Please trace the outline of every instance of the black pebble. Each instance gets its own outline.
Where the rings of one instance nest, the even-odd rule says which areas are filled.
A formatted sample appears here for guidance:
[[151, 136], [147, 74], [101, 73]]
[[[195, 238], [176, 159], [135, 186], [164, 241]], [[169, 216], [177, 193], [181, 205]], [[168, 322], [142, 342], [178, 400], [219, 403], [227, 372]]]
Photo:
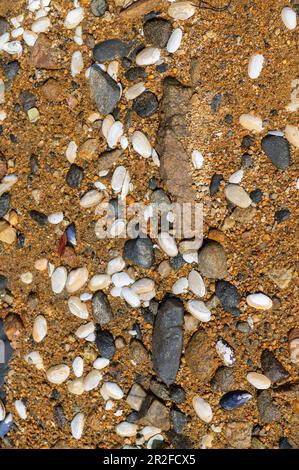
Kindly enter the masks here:
[[216, 174], [216, 173], [212, 176], [210, 184], [210, 195], [212, 196], [217, 193], [218, 190], [221, 182], [223, 179], [223, 175], [221, 174]]
[[102, 330], [98, 329], [96, 333], [96, 340], [95, 340], [97, 348], [102, 357], [106, 358], [110, 360], [112, 359], [116, 350], [116, 349], [113, 336], [110, 332], [106, 330]]
[[186, 394], [184, 390], [179, 386], [175, 384], [171, 384], [169, 388], [170, 395], [170, 399], [176, 403], [177, 404], [182, 404], [186, 399]]
[[263, 193], [260, 189], [257, 189], [250, 192], [250, 197], [253, 202], [257, 204], [262, 201]]
[[0, 35], [3, 35], [9, 28], [9, 22], [6, 20], [7, 19], [1, 16], [0, 19]]
[[36, 174], [39, 168], [39, 166], [38, 159], [36, 155], [32, 155], [30, 158], [29, 165], [31, 173], [32, 175]]
[[180, 434], [183, 432], [185, 424], [186, 424], [186, 418], [185, 414], [178, 410], [173, 409], [172, 411], [171, 409], [171, 417], [173, 428], [176, 433]]
[[20, 67], [20, 65], [18, 61], [11, 61], [10, 63], [4, 64], [3, 69], [5, 75], [8, 80], [12, 80], [15, 78], [19, 71]]
[[68, 185], [69, 186], [73, 188], [80, 188], [84, 175], [84, 173], [83, 168], [75, 164], [72, 164], [66, 176], [66, 181]]
[[175, 271], [180, 269], [181, 267], [185, 265], [186, 262], [181, 254], [178, 254], [178, 255], [169, 259], [169, 263], [170, 265]]
[[46, 225], [48, 222], [47, 216], [43, 213], [36, 210], [31, 210], [29, 213], [30, 217], [36, 222], [40, 225]]
[[108, 39], [96, 44], [93, 50], [93, 56], [96, 61], [101, 62], [110, 61], [119, 58], [125, 57], [129, 50], [128, 44], [119, 39], [115, 38], [113, 39]]
[[125, 243], [124, 248], [124, 258], [129, 261], [134, 265], [138, 265], [144, 268], [148, 268], [151, 267], [154, 261], [154, 255], [153, 244], [151, 240], [147, 237], [137, 237], [137, 238], [129, 240]]
[[237, 289], [234, 285], [227, 281], [222, 280], [218, 280], [216, 283], [216, 287], [215, 292], [221, 303], [225, 311], [230, 312], [234, 316], [240, 316], [239, 307], [240, 299], [240, 295]]
[[290, 147], [288, 141], [283, 137], [269, 134], [262, 139], [261, 144], [263, 150], [272, 163], [278, 168], [284, 170], [291, 164]]
[[160, 18], [153, 18], [155, 19], [148, 20], [143, 26], [144, 37], [148, 43], [155, 47], [162, 48], [166, 46], [172, 31], [172, 26], [170, 21]]
[[126, 421], [130, 423], [137, 423], [139, 419], [139, 413], [136, 411], [131, 412], [126, 418]]
[[254, 166], [253, 160], [251, 156], [248, 154], [246, 153], [242, 155], [241, 162], [242, 167], [246, 168], [250, 168]]
[[288, 438], [286, 437], [281, 437], [279, 440], [279, 449], [293, 449], [293, 447], [289, 442]]
[[18, 231], [17, 234], [17, 247], [19, 248], [23, 248], [25, 245], [25, 235], [23, 233]]
[[278, 224], [283, 222], [288, 219], [291, 215], [291, 212], [287, 209], [283, 209], [276, 211], [274, 217], [275, 220]]
[[166, 63], [161, 63], [163, 64], [159, 64], [156, 66], [156, 70], [160, 73], [163, 73], [167, 71], [169, 67], [170, 66]]
[[157, 189], [157, 179], [154, 177], [152, 177], [149, 182], [149, 187], [152, 191], [153, 190]]
[[2, 275], [0, 275], [0, 290], [5, 290], [7, 288], [8, 284], [8, 280], [6, 276]]
[[36, 101], [35, 96], [31, 93], [29, 91], [25, 90], [26, 91], [21, 92], [20, 97], [20, 102], [22, 107], [25, 112], [29, 111], [30, 109], [36, 106]]
[[250, 136], [251, 135], [247, 135], [245, 136], [244, 136], [241, 143], [241, 147], [244, 149], [248, 149], [253, 145], [255, 141], [254, 137]]
[[232, 124], [233, 120], [233, 116], [229, 114], [227, 114], [224, 118], [225, 123], [228, 124]]
[[213, 98], [210, 105], [211, 107], [212, 112], [215, 113], [218, 111], [222, 101], [222, 95], [221, 93], [217, 93]]
[[137, 66], [129, 69], [125, 72], [125, 76], [129, 81], [133, 81], [140, 78], [146, 78], [147, 76], [147, 74], [145, 70], [141, 67]]
[[133, 109], [140, 117], [145, 118], [152, 116], [158, 109], [158, 101], [156, 95], [150, 91], [145, 91], [140, 95], [136, 98], [134, 99], [133, 104]]
[[0, 197], [0, 218], [4, 217], [8, 211], [10, 206], [10, 194], [6, 192], [7, 193], [3, 193]]

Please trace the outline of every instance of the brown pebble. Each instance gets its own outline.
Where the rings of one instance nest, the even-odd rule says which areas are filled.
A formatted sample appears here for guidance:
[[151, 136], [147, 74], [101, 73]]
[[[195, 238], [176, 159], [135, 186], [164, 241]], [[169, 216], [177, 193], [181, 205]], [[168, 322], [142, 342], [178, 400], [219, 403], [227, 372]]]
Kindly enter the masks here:
[[32, 49], [30, 58], [30, 62], [32, 66], [38, 68], [51, 70], [55, 70], [60, 69], [59, 58], [60, 52], [58, 48], [52, 46], [52, 44], [45, 34], [40, 34], [35, 44]]
[[49, 78], [44, 84], [41, 88], [41, 90], [47, 100], [54, 102], [60, 103], [61, 102], [65, 99], [64, 87], [62, 86], [60, 82], [52, 78]]
[[20, 338], [24, 332], [24, 326], [20, 316], [17, 315], [13, 313], [7, 315], [4, 320], [4, 331], [12, 346], [15, 350], [18, 346], [18, 342]]

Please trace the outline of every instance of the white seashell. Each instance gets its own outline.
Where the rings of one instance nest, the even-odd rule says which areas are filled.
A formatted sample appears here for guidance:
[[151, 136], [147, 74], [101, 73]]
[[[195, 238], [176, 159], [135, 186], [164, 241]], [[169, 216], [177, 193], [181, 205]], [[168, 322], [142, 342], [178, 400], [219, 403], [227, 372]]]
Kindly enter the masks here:
[[105, 408], [106, 411], [109, 411], [113, 409], [114, 405], [113, 401], [112, 400], [108, 400], [106, 403]]
[[272, 308], [273, 304], [272, 300], [266, 295], [262, 293], [255, 293], [247, 296], [246, 301], [249, 306], [259, 310], [268, 310]]
[[192, 162], [195, 169], [199, 169], [202, 168], [204, 161], [204, 159], [202, 153], [197, 150], [194, 150], [191, 155]]
[[83, 292], [85, 293], [80, 294], [80, 299], [83, 303], [84, 302], [88, 301], [92, 299], [93, 294], [92, 294], [88, 292]]
[[62, 292], [66, 284], [67, 279], [68, 275], [66, 268], [62, 266], [61, 266], [57, 268], [56, 268], [53, 273], [51, 277], [51, 283], [52, 291], [57, 294]]
[[154, 165], [158, 166], [159, 168], [160, 166], [160, 162], [158, 154], [154, 148], [153, 147], [151, 154]]
[[147, 449], [155, 449], [157, 444], [156, 444], [159, 440], [159, 442], [163, 442], [164, 441], [164, 437], [160, 434], [157, 434], [150, 438], [147, 443]]
[[225, 366], [232, 366], [235, 362], [236, 361], [234, 352], [230, 345], [225, 341], [223, 339], [219, 339], [216, 343], [216, 351], [222, 360]]
[[84, 390], [87, 392], [92, 390], [96, 388], [99, 384], [102, 379], [102, 374], [97, 370], [93, 369], [92, 371], [88, 373], [83, 382], [84, 384]]
[[80, 413], [76, 414], [71, 423], [71, 429], [72, 435], [75, 439], [79, 440], [82, 436], [84, 428], [85, 422], [85, 418], [83, 413]]
[[175, 240], [170, 236], [168, 232], [161, 232], [158, 236], [158, 242], [160, 247], [168, 256], [173, 257], [177, 256], [178, 252], [178, 249]]
[[23, 35], [24, 29], [21, 27], [19, 27], [15, 29], [11, 32], [12, 37], [15, 38], [19, 37], [19, 36]]
[[258, 132], [256, 133], [262, 132], [263, 128], [263, 124], [262, 120], [259, 116], [255, 116], [251, 114], [242, 114], [239, 119], [239, 124], [240, 122], [241, 126], [248, 130]]
[[174, 3], [169, 6], [168, 11], [169, 16], [177, 20], [184, 20], [188, 19], [194, 15], [196, 11], [196, 8], [191, 2], [187, 1], [181, 1], [183, 2], [178, 2]]
[[198, 396], [194, 396], [192, 402], [195, 411], [197, 415], [200, 419], [206, 423], [210, 423], [211, 422], [213, 417], [213, 413], [211, 407], [207, 401], [202, 398]]
[[81, 395], [83, 394], [85, 390], [84, 388], [83, 379], [81, 378], [77, 378], [73, 380], [68, 382], [67, 385], [68, 391], [72, 394], [77, 395]]
[[249, 372], [246, 377], [249, 383], [255, 387], [257, 389], [262, 390], [267, 389], [271, 386], [271, 382], [270, 379], [263, 374], [254, 372]]
[[68, 29], [73, 29], [77, 27], [82, 21], [84, 17], [84, 9], [80, 7], [78, 7], [68, 12], [66, 17], [65, 19], [64, 26]]
[[100, 202], [102, 198], [102, 194], [96, 190], [91, 190], [84, 194], [84, 195], [80, 200], [80, 206], [84, 208], [90, 208], [96, 205]]
[[184, 293], [186, 293], [188, 289], [188, 279], [185, 277], [179, 279], [173, 284], [172, 288], [172, 292], [176, 295]]
[[246, 191], [240, 186], [235, 184], [229, 184], [225, 187], [224, 191], [226, 199], [230, 202], [236, 206], [243, 208], [247, 208], [251, 205], [252, 201], [250, 197]]
[[292, 30], [296, 28], [297, 24], [297, 17], [296, 12], [289, 7], [286, 7], [282, 9], [281, 13], [281, 17], [284, 24], [289, 30]]
[[44, 33], [48, 31], [51, 25], [50, 19], [46, 16], [43, 16], [34, 21], [31, 27], [32, 31], [35, 33]]
[[73, 141], [70, 141], [66, 150], [66, 156], [67, 160], [71, 163], [74, 163], [75, 160], [77, 155], [77, 148], [78, 148], [75, 142]]
[[87, 319], [89, 315], [87, 306], [83, 303], [79, 297], [71, 296], [68, 300], [68, 306], [71, 313], [77, 317], [83, 319]]
[[179, 48], [181, 44], [183, 33], [183, 32], [180, 28], [176, 28], [172, 33], [169, 39], [166, 47], [168, 52], [171, 53], [175, 53]]
[[151, 65], [156, 63], [160, 58], [160, 51], [158, 48], [152, 47], [145, 47], [142, 51], [138, 53], [136, 57], [136, 61], [137, 65], [142, 66]]
[[151, 290], [153, 291], [146, 292], [139, 294], [139, 299], [144, 302], [143, 303], [144, 306], [148, 306], [147, 304], [149, 300], [153, 299], [156, 295], [156, 291], [155, 290]]
[[251, 79], [255, 79], [258, 78], [261, 72], [263, 67], [264, 59], [263, 55], [259, 54], [255, 54], [250, 57], [250, 59], [248, 65], [248, 74]]
[[76, 336], [81, 339], [84, 339], [89, 335], [94, 332], [95, 328], [95, 326], [93, 322], [90, 322], [83, 325], [82, 325], [76, 330], [75, 335]]
[[88, 288], [92, 291], [95, 292], [93, 291], [101, 290], [106, 288], [110, 285], [111, 281], [111, 279], [109, 275], [105, 274], [96, 274], [98, 275], [94, 275], [90, 280], [88, 284]]
[[20, 41], [12, 41], [6, 43], [2, 46], [2, 50], [3, 50], [9, 54], [12, 55], [17, 55], [18, 57], [22, 55], [23, 50], [22, 43], [21, 45]]
[[71, 71], [72, 77], [74, 77], [81, 73], [84, 67], [83, 57], [81, 52], [79, 51], [75, 51], [72, 56], [71, 63]]
[[204, 303], [205, 302], [195, 300], [191, 300], [187, 302], [187, 309], [189, 313], [197, 319], [203, 322], [209, 322], [211, 318], [211, 313]]
[[110, 295], [113, 297], [121, 297], [121, 293], [122, 289], [121, 287], [113, 287], [110, 292]]
[[48, 216], [48, 222], [51, 224], [56, 225], [63, 221], [64, 216], [63, 212], [60, 211], [60, 212], [53, 213], [49, 215]]
[[242, 181], [244, 174], [244, 170], [240, 169], [232, 174], [229, 178], [229, 183], [238, 184]]
[[111, 127], [114, 123], [115, 121], [114, 117], [110, 114], [104, 118], [104, 119], [102, 123], [102, 133], [106, 140], [108, 139], [108, 135]]
[[123, 287], [128, 286], [134, 282], [134, 280], [125, 272], [120, 272], [113, 275], [112, 276], [112, 280], [113, 284], [117, 287]]
[[88, 279], [88, 271], [85, 266], [71, 271], [68, 276], [67, 279], [66, 284], [65, 286], [68, 293], [73, 293], [81, 289], [86, 283]]
[[20, 400], [16, 400], [15, 403], [15, 407], [16, 411], [21, 419], [26, 420], [27, 418], [27, 413], [25, 404]]
[[110, 360], [106, 358], [97, 358], [93, 363], [93, 367], [96, 369], [100, 370], [105, 368], [110, 364]]
[[299, 131], [298, 127], [291, 125], [287, 125], [285, 128], [285, 136], [288, 141], [297, 148], [299, 148]]
[[10, 34], [9, 33], [5, 33], [1, 35], [0, 36], [0, 50], [2, 50], [4, 45], [8, 42], [10, 38]]
[[63, 364], [59, 364], [61, 365], [56, 365], [51, 367], [46, 371], [46, 375], [49, 382], [56, 384], [62, 384], [68, 377], [70, 373], [70, 369], [67, 365]]
[[199, 272], [198, 273], [195, 269], [191, 270], [188, 276], [188, 282], [189, 288], [193, 293], [199, 297], [204, 297], [206, 293], [206, 290], [204, 282], [202, 277]]
[[115, 170], [112, 177], [111, 184], [112, 188], [115, 193], [117, 193], [121, 192], [122, 188], [126, 175], [127, 171], [125, 167], [123, 166], [118, 166]]
[[119, 65], [118, 61], [114, 60], [115, 61], [110, 62], [107, 69], [107, 72], [116, 82], [118, 78], [119, 67]]
[[115, 148], [119, 141], [119, 140], [123, 133], [123, 124], [119, 121], [117, 121], [113, 123], [109, 130], [107, 141], [109, 147], [111, 148]]
[[135, 151], [141, 156], [145, 158], [146, 158], [150, 157], [152, 152], [152, 148], [150, 143], [145, 135], [140, 131], [135, 131], [132, 136], [132, 144]]
[[148, 441], [150, 438], [160, 433], [161, 431], [161, 429], [151, 425], [147, 425], [138, 433], [143, 436], [144, 440], [144, 441]]
[[183, 253], [183, 255], [182, 255], [185, 262], [189, 264], [198, 263], [198, 252], [196, 251], [188, 253]]
[[128, 140], [126, 136], [121, 136], [120, 141], [121, 148], [124, 150], [127, 149], [128, 145]]
[[125, 199], [129, 192], [131, 188], [130, 181], [130, 175], [128, 171], [127, 170], [123, 183], [121, 192], [121, 196], [120, 194], [121, 199]]
[[130, 423], [126, 421], [123, 421], [117, 425], [115, 429], [117, 434], [122, 437], [132, 437], [136, 435], [137, 434], [137, 430], [138, 428], [136, 424]]
[[119, 385], [113, 382], [105, 382], [101, 388], [102, 392], [109, 398], [116, 399], [114, 400], [119, 400], [123, 398], [124, 394], [122, 390], [119, 386]]
[[6, 416], [6, 412], [5, 407], [1, 399], [0, 400], [0, 422], [4, 420]]
[[95, 342], [96, 336], [94, 332], [92, 333], [91, 333], [87, 336], [86, 336], [85, 340], [89, 342]]
[[112, 275], [121, 271], [125, 268], [125, 263], [124, 259], [120, 256], [117, 257], [109, 261], [107, 267], [107, 274]]
[[136, 308], [140, 307], [140, 301], [139, 296], [135, 293], [133, 289], [128, 287], [123, 287], [121, 293], [124, 299], [131, 307]]
[[154, 290], [155, 286], [155, 284], [153, 280], [149, 278], [143, 278], [134, 282], [134, 283], [132, 286], [132, 288], [138, 295], [150, 292]]
[[25, 42], [29, 47], [33, 47], [38, 37], [39, 36], [35, 33], [31, 31], [27, 30], [25, 30], [23, 34], [23, 38]]
[[35, 351], [33, 351], [25, 356], [25, 360], [28, 364], [32, 365], [31, 364], [35, 365], [38, 370], [42, 370], [44, 367], [42, 358], [39, 352]]
[[139, 83], [133, 85], [126, 90], [125, 95], [128, 100], [133, 100], [145, 91], [145, 86], [143, 82], [139, 82]]
[[34, 321], [32, 334], [33, 338], [36, 343], [40, 343], [45, 337], [47, 334], [47, 321], [45, 317], [41, 315], [38, 315], [35, 319]]
[[83, 375], [84, 367], [84, 363], [83, 359], [79, 356], [77, 356], [73, 361], [72, 365], [75, 376], [79, 378], [80, 377]]

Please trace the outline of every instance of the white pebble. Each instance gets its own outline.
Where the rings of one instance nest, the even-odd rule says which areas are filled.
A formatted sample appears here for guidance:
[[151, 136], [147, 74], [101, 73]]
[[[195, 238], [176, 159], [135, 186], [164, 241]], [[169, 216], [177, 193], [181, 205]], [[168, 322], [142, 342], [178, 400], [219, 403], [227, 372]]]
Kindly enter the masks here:
[[142, 50], [142, 51], [138, 53], [136, 57], [136, 61], [137, 65], [142, 66], [151, 65], [156, 63], [160, 58], [160, 51], [158, 48], [152, 47], [147, 47]]
[[97, 358], [93, 363], [93, 367], [98, 370], [100, 370], [106, 368], [109, 364], [110, 363], [109, 359], [105, 358]]
[[68, 300], [68, 306], [71, 313], [77, 317], [83, 319], [87, 319], [89, 315], [87, 306], [83, 303], [79, 297], [71, 296]]
[[23, 38], [25, 42], [29, 47], [33, 47], [38, 37], [38, 35], [32, 31], [26, 30], [25, 30], [23, 34]]
[[133, 100], [145, 91], [145, 87], [143, 82], [139, 82], [139, 83], [133, 85], [126, 90], [125, 95], [128, 100]]
[[6, 52], [11, 55], [17, 55], [19, 58], [22, 54], [23, 50], [22, 43], [21, 45], [20, 41], [12, 41], [3, 45], [2, 49]]
[[235, 184], [229, 184], [225, 187], [224, 191], [226, 199], [234, 205], [245, 209], [251, 205], [252, 201], [250, 197], [246, 191], [240, 186]]
[[177, 20], [184, 20], [188, 19], [194, 15], [196, 11], [196, 8], [191, 2], [187, 1], [181, 1], [183, 2], [179, 2], [173, 3], [169, 6], [168, 11], [169, 16]]
[[42, 315], [38, 315], [35, 319], [34, 321], [32, 334], [33, 338], [36, 343], [40, 343], [45, 337], [47, 334], [47, 330], [48, 330], [47, 326], [47, 322], [46, 318]]
[[123, 133], [123, 124], [119, 121], [115, 121], [110, 128], [108, 134], [107, 141], [108, 145], [111, 149], [116, 147], [119, 141], [119, 140]]
[[100, 202], [102, 198], [102, 194], [96, 190], [91, 190], [84, 194], [84, 195], [80, 200], [80, 206], [84, 208], [90, 208], [96, 205]]
[[185, 262], [189, 264], [197, 263], [198, 261], [198, 252], [196, 251], [188, 253], [183, 253], [183, 255], [182, 255]]
[[281, 13], [281, 17], [284, 24], [289, 30], [292, 30], [296, 28], [297, 24], [297, 17], [296, 13], [293, 9], [289, 7], [286, 7], [282, 9]]
[[206, 423], [210, 423], [211, 422], [213, 417], [213, 413], [211, 407], [207, 401], [202, 398], [198, 396], [194, 396], [192, 402], [195, 411], [197, 415], [200, 419]]
[[19, 27], [15, 29], [11, 32], [12, 37], [15, 38], [19, 37], [19, 36], [23, 35], [24, 29], [21, 27]]
[[68, 29], [73, 29], [77, 27], [82, 21], [84, 17], [84, 9], [80, 7], [78, 7], [68, 12], [66, 17], [65, 19], [64, 26]]
[[232, 174], [229, 178], [229, 183], [238, 184], [242, 181], [244, 174], [244, 170], [240, 169]]
[[188, 276], [188, 282], [189, 288], [196, 296], [200, 297], [204, 297], [206, 293], [206, 290], [204, 282], [202, 277], [200, 273], [193, 269], [194, 270], [191, 270]]
[[56, 225], [62, 222], [64, 217], [64, 215], [62, 211], [54, 213], [48, 215], [48, 222], [51, 224]]
[[0, 422], [4, 420], [6, 416], [6, 412], [5, 407], [0, 397]]
[[95, 326], [93, 322], [90, 322], [80, 326], [75, 332], [75, 334], [78, 338], [83, 339], [87, 338], [90, 334], [94, 332], [95, 328]]
[[110, 62], [107, 69], [107, 72], [116, 82], [118, 78], [119, 67], [119, 65], [118, 61], [114, 60], [115, 61]]
[[48, 31], [51, 25], [50, 19], [46, 16], [43, 16], [33, 22], [31, 28], [34, 33], [44, 33]]
[[140, 307], [140, 301], [139, 296], [135, 293], [133, 289], [128, 287], [123, 287], [121, 292], [124, 299], [131, 307], [136, 308]]
[[73, 141], [70, 141], [66, 150], [66, 157], [67, 159], [70, 163], [74, 163], [75, 160], [77, 155], [77, 144]]
[[111, 279], [109, 275], [105, 274], [95, 274], [90, 280], [88, 286], [89, 289], [94, 292], [94, 291], [101, 290], [106, 288], [110, 285], [111, 281]]
[[298, 127], [291, 125], [287, 125], [285, 128], [285, 136], [288, 141], [297, 148], [299, 148], [299, 131]]
[[68, 377], [70, 373], [70, 369], [67, 365], [63, 364], [53, 366], [48, 369], [46, 373], [47, 378], [49, 382], [56, 384], [62, 384]]
[[110, 295], [113, 297], [121, 297], [121, 293], [122, 289], [121, 287], [113, 287], [110, 291]]
[[124, 394], [122, 390], [119, 386], [119, 385], [113, 382], [105, 382], [101, 388], [102, 392], [109, 398], [116, 399], [114, 400], [119, 400], [123, 398]]
[[90, 371], [84, 379], [83, 384], [84, 382], [84, 388], [86, 392], [90, 391], [96, 388], [99, 384], [102, 379], [102, 375], [98, 370], [92, 369], [94, 370]]
[[271, 386], [271, 382], [270, 379], [263, 374], [254, 372], [249, 372], [246, 377], [249, 383], [255, 387], [257, 389], [262, 390], [267, 389]]
[[263, 123], [262, 119], [258, 116], [255, 116], [251, 114], [242, 114], [239, 119], [239, 123], [240, 123], [242, 127], [248, 130], [258, 132], [256, 133], [262, 132], [263, 128]]
[[26, 420], [27, 418], [27, 413], [25, 404], [20, 400], [16, 400], [15, 403], [15, 407], [16, 411], [21, 419]]
[[51, 284], [52, 290], [53, 292], [58, 294], [62, 292], [65, 286], [67, 280], [68, 274], [66, 268], [62, 266], [56, 268], [53, 273], [51, 277]]
[[181, 29], [182, 28], [176, 28], [172, 33], [169, 39], [166, 47], [168, 52], [171, 53], [175, 53], [179, 48], [181, 44], [183, 33]]
[[112, 280], [113, 284], [117, 287], [124, 287], [128, 286], [134, 282], [134, 280], [125, 272], [120, 272], [112, 275]]
[[74, 374], [78, 378], [82, 377], [84, 369], [84, 362], [82, 358], [78, 356], [73, 360], [73, 361], [72, 365]]
[[40, 370], [44, 369], [43, 361], [41, 356], [39, 352], [37, 351], [32, 351], [32, 352], [26, 355], [25, 357], [25, 361], [29, 364], [31, 365], [31, 364], [35, 365], [38, 370]]
[[23, 282], [25, 284], [31, 284], [33, 279], [33, 276], [31, 272], [25, 272], [27, 273], [23, 273], [20, 277], [21, 282]]
[[74, 77], [81, 73], [84, 67], [83, 57], [81, 52], [79, 51], [75, 51], [72, 56], [71, 63], [71, 71], [72, 77]]
[[158, 236], [158, 242], [160, 247], [168, 256], [173, 257], [177, 256], [178, 254], [178, 249], [174, 238], [170, 236], [168, 232], [161, 232]]
[[84, 428], [85, 422], [85, 418], [83, 413], [80, 413], [76, 414], [71, 423], [71, 428], [72, 436], [77, 440], [79, 440], [82, 436]]
[[266, 295], [262, 293], [255, 293], [247, 296], [246, 301], [249, 306], [259, 310], [268, 310], [272, 308], [273, 304], [272, 300]]
[[85, 293], [80, 294], [80, 299], [83, 303], [84, 302], [88, 301], [92, 299], [93, 294], [92, 294], [88, 292], [83, 292]]
[[107, 274], [112, 275], [123, 270], [125, 267], [125, 263], [124, 259], [120, 256], [117, 257], [109, 261], [107, 267]]
[[197, 150], [194, 150], [191, 155], [192, 162], [195, 169], [199, 169], [202, 168], [204, 161], [204, 159], [202, 153]]
[[115, 121], [114, 117], [110, 114], [103, 119], [102, 126], [102, 133], [103, 135], [106, 139], [107, 140], [109, 132], [111, 127]]
[[263, 67], [264, 59], [263, 55], [259, 54], [255, 54], [251, 56], [251, 57], [248, 64], [248, 74], [251, 79], [254, 79], [258, 78], [261, 72]]
[[132, 437], [136, 435], [137, 433], [137, 425], [132, 423], [126, 422], [128, 421], [123, 421], [117, 425], [115, 429], [117, 434], [122, 437]]
[[202, 301], [194, 300], [189, 300], [187, 303], [187, 309], [189, 313], [197, 319], [203, 322], [209, 322], [211, 318], [211, 313], [210, 311]]
[[66, 289], [68, 293], [73, 293], [77, 291], [83, 287], [86, 283], [88, 279], [88, 271], [85, 266], [71, 271], [68, 276], [66, 284]]
[[10, 34], [9, 33], [5, 33], [1, 35], [0, 36], [0, 50], [2, 50], [4, 45], [8, 42], [10, 38]]
[[81, 395], [83, 394], [85, 390], [84, 389], [83, 379], [81, 378], [77, 378], [73, 380], [68, 382], [67, 384], [67, 388], [70, 393], [76, 395]]
[[179, 279], [173, 284], [172, 289], [173, 294], [178, 295], [184, 293], [186, 293], [188, 289], [188, 279], [185, 277]]
[[132, 284], [132, 289], [139, 295], [147, 293], [153, 291], [155, 287], [155, 284], [153, 280], [149, 278], [143, 278], [134, 282], [133, 286]]
[[120, 139], [120, 143], [121, 147], [123, 150], [127, 149], [128, 145], [128, 140], [126, 136], [122, 135]]

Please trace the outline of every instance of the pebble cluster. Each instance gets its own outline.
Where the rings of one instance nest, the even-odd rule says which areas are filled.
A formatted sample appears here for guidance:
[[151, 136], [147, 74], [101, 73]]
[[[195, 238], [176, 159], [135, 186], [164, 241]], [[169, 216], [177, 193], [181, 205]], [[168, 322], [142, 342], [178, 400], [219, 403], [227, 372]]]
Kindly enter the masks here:
[[[21, 429], [38, 429], [38, 423], [22, 380], [18, 384], [11, 356], [18, 358], [28, 375], [41, 377], [48, 394], [52, 413], [47, 431], [49, 442], [53, 426], [62, 434], [52, 447], [99, 446], [90, 440], [90, 433], [105, 433], [108, 425], [115, 436], [104, 445], [143, 448], [183, 448], [202, 447], [264, 448], [263, 439], [273, 423], [279, 423], [281, 433], [275, 447], [294, 447], [299, 444], [291, 433], [289, 442], [285, 434], [283, 413], [277, 403], [288, 401], [288, 414], [297, 415], [299, 410], [298, 382], [294, 379], [299, 360], [299, 329], [296, 323], [296, 304], [283, 353], [259, 339], [259, 359], [240, 359], [238, 340], [228, 336], [230, 328], [248, 338], [261, 328], [271, 328], [271, 316], [280, 302], [279, 293], [295, 281], [294, 267], [277, 265], [268, 275], [275, 287], [268, 291], [261, 275], [254, 290], [233, 275], [230, 264], [235, 256], [227, 250], [226, 235], [236, 224], [257, 223], [257, 211], [265, 196], [260, 188], [247, 186], [247, 175], [252, 167], [252, 145], [258, 138], [266, 169], [275, 168], [275, 178], [293, 168], [299, 146], [299, 126], [290, 118], [278, 129], [271, 129], [270, 118], [258, 104], [258, 87], [252, 108], [233, 116], [226, 114], [225, 123], [236, 121], [244, 152], [239, 168], [234, 166], [227, 177], [214, 172], [205, 192], [211, 200], [223, 197], [226, 209], [221, 221], [207, 227], [191, 239], [177, 239], [173, 231], [160, 229], [156, 235], [130, 236], [134, 212], [129, 222], [122, 213], [122, 203], [147, 202], [143, 217], [146, 225], [153, 221], [155, 205], [161, 206], [172, 228], [173, 217], [171, 202], [201, 202], [198, 177], [213, 162], [205, 148], [188, 145], [187, 117], [191, 103], [196, 107], [199, 82], [204, 81], [199, 57], [191, 65], [191, 84], [177, 79], [174, 72], [181, 48], [186, 48], [190, 25], [196, 26], [203, 13], [198, 2], [137, 0], [133, 2], [98, 0], [73, 0], [67, 10], [52, 0], [28, 0], [24, 12], [15, 17], [0, 17], [0, 138], [12, 116], [9, 99], [23, 67], [30, 67], [33, 77], [13, 103], [26, 115], [26, 122], [40, 133], [40, 150], [51, 138], [64, 161], [64, 186], [51, 190], [58, 202], [53, 213], [44, 201], [39, 156], [32, 151], [26, 178], [16, 162], [23, 157], [21, 145], [16, 151], [15, 160], [5, 158], [5, 146], [0, 140], [0, 232], [1, 256], [9, 255], [11, 264], [15, 265], [14, 252], [27, 248], [27, 230], [33, 232], [46, 247], [38, 252], [28, 250], [29, 263], [13, 266], [0, 263], [0, 352], [5, 349], [5, 361], [0, 366], [0, 434], [4, 447], [13, 446]], [[271, 61], [266, 49], [253, 48], [239, 70], [240, 78], [257, 87]], [[70, 113], [69, 134], [61, 136], [67, 128], [56, 129], [56, 135], [44, 135], [46, 127], [42, 98], [57, 111], [66, 101]], [[297, 13], [291, 4], [279, 9], [280, 28], [296, 35]], [[285, 188], [285, 199], [274, 215], [270, 231], [296, 217], [288, 207], [289, 188]], [[102, 239], [102, 204], [112, 209], [116, 217], [108, 228], [108, 239]], [[27, 183], [29, 204], [27, 214], [18, 209], [18, 187]], [[284, 109], [289, 113], [297, 111], [297, 81], [293, 85]], [[17, 283], [28, 295], [27, 301], [15, 299], [11, 271], [17, 270]], [[128, 36], [115, 37], [112, 23], [119, 19], [127, 23]], [[86, 89], [92, 106], [80, 112], [79, 87]], [[224, 95], [218, 92], [212, 99], [209, 113], [218, 114]], [[196, 389], [182, 386], [185, 372], [194, 377]], [[111, 34], [97, 41], [102, 24], [108, 23]], [[64, 343], [55, 349], [56, 334], [65, 327]], [[48, 306], [39, 307], [38, 292], [47, 294]], [[59, 174], [48, 166], [47, 186]], [[71, 54], [65, 55], [60, 38], [71, 44]], [[288, 176], [288, 184], [299, 190], [299, 180]], [[84, 23], [91, 18], [96, 27], [89, 33]], [[151, 85], [150, 75], [161, 77], [157, 88]], [[47, 252], [49, 238], [55, 241], [55, 253]], [[82, 226], [88, 218], [88, 236], [82, 237]], [[250, 406], [256, 409], [253, 420], [246, 417]], [[59, 21], [60, 39], [53, 32], [55, 21]], [[211, 14], [217, 15], [227, 10], [215, 7]], [[25, 217], [27, 221], [20, 232], [20, 219]], [[72, 93], [66, 94], [66, 83], [72, 87]], [[98, 246], [104, 257], [97, 257]], [[53, 313], [59, 304], [59, 316]], [[38, 386], [31, 393], [39, 394]]]

